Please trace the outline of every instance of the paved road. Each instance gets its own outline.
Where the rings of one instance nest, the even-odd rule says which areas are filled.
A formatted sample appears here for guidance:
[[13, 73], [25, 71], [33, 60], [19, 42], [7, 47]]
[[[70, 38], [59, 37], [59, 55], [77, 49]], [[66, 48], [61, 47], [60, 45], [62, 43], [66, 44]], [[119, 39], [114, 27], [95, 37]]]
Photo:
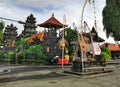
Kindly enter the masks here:
[[[56, 67], [56, 68], [52, 66], [53, 67], [48, 66], [43, 67], [39, 66], [11, 66], [7, 67], [9, 66], [5, 67], [8, 68], [12, 71], [9, 73], [8, 73], [0, 75], [0, 87], [120, 87], [120, 69], [119, 65], [116, 69], [115, 73], [114, 73], [107, 75], [97, 77], [81, 78], [80, 76], [70, 75], [62, 73], [61, 66]], [[67, 67], [64, 69], [68, 69]]]
[[[10, 67], [6, 66], [6, 68], [4, 67], [5, 70], [9, 70], [11, 72], [6, 73], [2, 73], [0, 76], [0, 83], [4, 83], [18, 81], [24, 80], [37, 79], [43, 79], [50, 78], [61, 77], [66, 76], [66, 75], [62, 73], [62, 71], [61, 66], [45, 66], [41, 65], [43, 66], [8, 66]], [[66, 67], [65, 65], [65, 68], [68, 68], [69, 66]]]

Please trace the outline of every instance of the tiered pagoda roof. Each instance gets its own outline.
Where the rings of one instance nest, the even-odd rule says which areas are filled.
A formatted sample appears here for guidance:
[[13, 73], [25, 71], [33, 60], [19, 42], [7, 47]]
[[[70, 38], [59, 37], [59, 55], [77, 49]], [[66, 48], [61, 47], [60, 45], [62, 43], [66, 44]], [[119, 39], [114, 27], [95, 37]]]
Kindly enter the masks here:
[[[64, 25], [65, 24], [63, 24], [57, 20], [54, 16], [54, 14], [52, 14], [52, 16], [46, 21], [40, 24], [38, 24], [38, 26], [48, 28], [53, 28], [51, 27], [58, 28], [62, 28]], [[67, 25], [65, 25], [65, 26], [66, 26]]]
[[29, 37], [34, 34], [36, 33], [36, 23], [35, 25], [36, 21], [36, 18], [32, 15], [34, 14], [30, 14], [27, 18], [26, 22], [24, 26], [24, 30], [22, 32], [19, 36], [20, 37]]
[[103, 38], [99, 37], [97, 32], [94, 27], [93, 27], [91, 31], [87, 33], [84, 34], [89, 38], [90, 38], [90, 32], [92, 35], [93, 41], [96, 42], [104, 42], [105, 40]]
[[5, 27], [3, 39], [4, 39], [4, 46], [11, 47], [14, 45], [14, 40], [15, 42], [18, 34], [17, 33], [17, 27], [12, 24], [11, 25], [7, 25], [7, 27]]

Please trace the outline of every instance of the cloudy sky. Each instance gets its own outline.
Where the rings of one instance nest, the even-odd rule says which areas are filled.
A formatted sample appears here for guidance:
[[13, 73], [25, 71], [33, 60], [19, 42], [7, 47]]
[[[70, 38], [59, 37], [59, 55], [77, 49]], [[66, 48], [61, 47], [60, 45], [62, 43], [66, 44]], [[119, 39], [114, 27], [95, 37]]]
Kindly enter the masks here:
[[[71, 27], [73, 27], [73, 22], [75, 23], [79, 30], [80, 24], [82, 8], [84, 3], [84, 0], [0, 0], [0, 17], [2, 17], [16, 20], [20, 20], [25, 21], [27, 16], [28, 16], [32, 13], [36, 19], [37, 23], [38, 24], [43, 22], [49, 18], [51, 17], [52, 13], [54, 13], [55, 17], [61, 22], [63, 22], [63, 16], [65, 13], [66, 17], [66, 24], [67, 24]], [[114, 41], [111, 38], [107, 39], [106, 40], [105, 33], [103, 33], [102, 16], [102, 11], [105, 5], [105, 0], [95, 0], [96, 11], [97, 25], [98, 29], [97, 29], [99, 36], [103, 37], [107, 42], [109, 42]], [[87, 22], [89, 27], [90, 27], [90, 30], [94, 24], [94, 16], [93, 5], [90, 5], [88, 2], [85, 8], [84, 15], [84, 16], [83, 20]], [[4, 20], [6, 24], [5, 25], [5, 26], [12, 23], [18, 27], [18, 33], [21, 33], [24, 28], [23, 29], [23, 25], [13, 22]], [[37, 30], [37, 31], [41, 31], [43, 29], [38, 27]]]

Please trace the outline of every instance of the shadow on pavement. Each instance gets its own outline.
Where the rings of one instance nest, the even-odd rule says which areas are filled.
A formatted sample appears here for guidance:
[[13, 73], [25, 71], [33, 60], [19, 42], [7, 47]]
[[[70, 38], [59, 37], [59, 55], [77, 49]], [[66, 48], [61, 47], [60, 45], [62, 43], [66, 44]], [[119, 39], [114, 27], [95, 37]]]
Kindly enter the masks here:
[[16, 81], [27, 80], [37, 79], [41, 79], [52, 78], [59, 77], [68, 76], [66, 75], [54, 72], [52, 72], [47, 74], [41, 75], [36, 75], [26, 76], [20, 77], [16, 77], [2, 78], [0, 79], [0, 83], [3, 83]]

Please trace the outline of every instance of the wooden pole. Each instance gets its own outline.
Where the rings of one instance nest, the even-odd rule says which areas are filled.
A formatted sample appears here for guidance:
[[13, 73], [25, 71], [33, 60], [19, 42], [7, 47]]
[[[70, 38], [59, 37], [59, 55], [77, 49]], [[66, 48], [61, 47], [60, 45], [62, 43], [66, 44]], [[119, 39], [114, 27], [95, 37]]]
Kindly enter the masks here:
[[[81, 21], [81, 27], [80, 38], [82, 42], [83, 40], [82, 32], [83, 30], [83, 20], [84, 10], [87, 3], [87, 0], [85, 0], [82, 10]], [[84, 70], [84, 59], [83, 48], [84, 47], [80, 46], [81, 50], [81, 56], [82, 68], [82, 73]]]
[[[62, 44], [62, 71], [64, 71], [64, 51], [65, 45], [65, 41], [63, 41]], [[65, 30], [64, 32], [65, 28], [66, 20], [65, 14], [63, 17], [63, 30], [62, 35], [62, 39], [65, 40], [64, 37], [65, 37], [64, 34]]]
[[62, 71], [64, 71], [64, 60], [63, 62], [64, 58], [64, 47], [62, 47]]

